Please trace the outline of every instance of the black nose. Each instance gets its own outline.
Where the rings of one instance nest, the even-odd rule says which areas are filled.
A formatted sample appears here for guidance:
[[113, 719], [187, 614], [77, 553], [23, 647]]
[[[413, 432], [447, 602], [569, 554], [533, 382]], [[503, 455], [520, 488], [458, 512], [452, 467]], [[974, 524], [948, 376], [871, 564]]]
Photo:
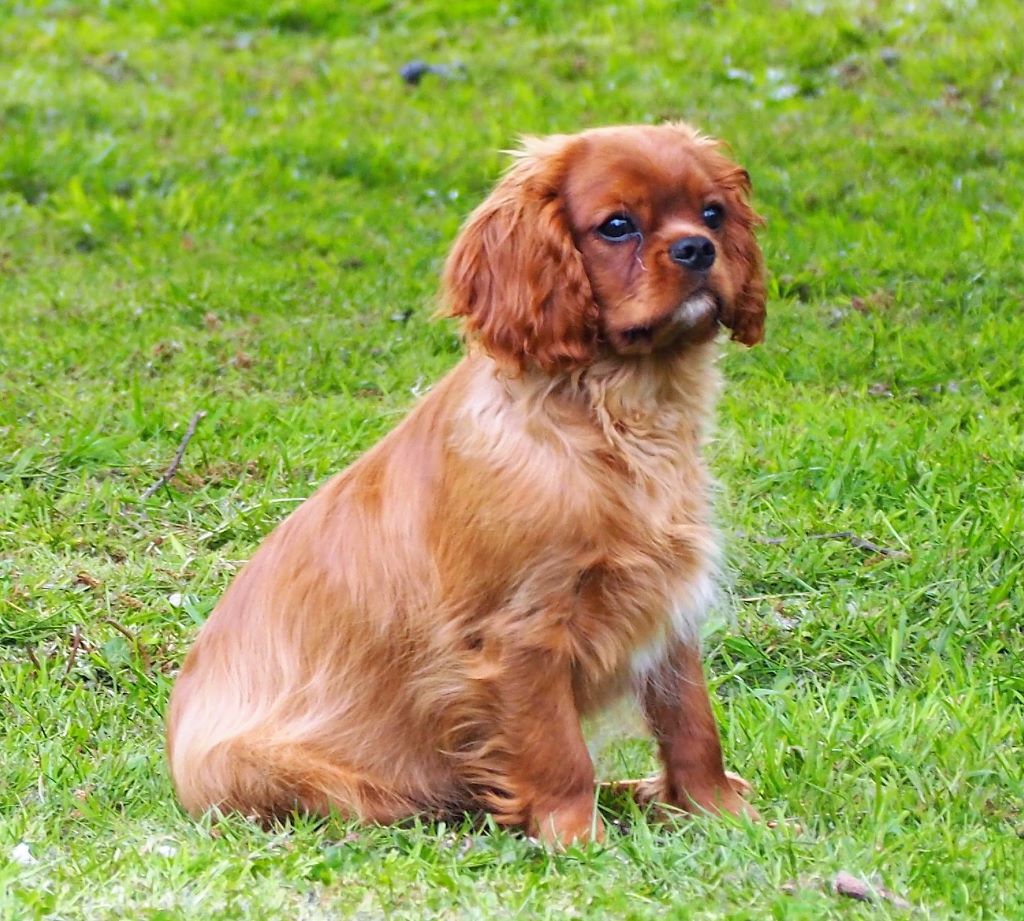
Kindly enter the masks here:
[[705, 236], [696, 235], [682, 238], [674, 242], [669, 249], [670, 257], [679, 264], [688, 269], [695, 271], [705, 272], [711, 267], [715, 260], [716, 252], [713, 242]]

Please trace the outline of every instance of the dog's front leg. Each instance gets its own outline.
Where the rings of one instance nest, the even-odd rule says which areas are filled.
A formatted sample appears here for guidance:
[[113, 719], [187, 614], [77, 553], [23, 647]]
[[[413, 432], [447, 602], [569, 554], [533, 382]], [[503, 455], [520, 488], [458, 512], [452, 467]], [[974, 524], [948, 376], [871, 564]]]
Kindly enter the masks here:
[[679, 641], [671, 647], [664, 662], [645, 678], [642, 696], [642, 705], [659, 747], [663, 768], [662, 776], [641, 791], [641, 797], [654, 799], [691, 812], [727, 813], [757, 819], [759, 813], [740, 795], [750, 789], [746, 782], [724, 770], [720, 741], [704, 677], [699, 647]]
[[503, 785], [521, 806], [529, 833], [554, 847], [604, 839], [603, 824], [595, 809], [594, 769], [585, 742], [573, 693], [571, 668], [567, 656], [534, 649], [516, 651], [508, 656], [499, 682], [502, 714], [500, 732], [506, 761]]

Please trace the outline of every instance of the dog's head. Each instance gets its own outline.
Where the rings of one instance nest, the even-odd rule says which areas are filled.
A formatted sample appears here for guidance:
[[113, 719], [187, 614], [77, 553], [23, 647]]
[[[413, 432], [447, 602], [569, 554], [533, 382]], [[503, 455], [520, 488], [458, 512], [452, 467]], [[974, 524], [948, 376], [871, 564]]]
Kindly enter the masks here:
[[761, 221], [749, 205], [749, 175], [720, 152], [719, 145], [683, 123], [670, 125], [600, 128], [577, 134], [527, 140], [505, 177], [468, 219], [447, 261], [444, 278], [449, 314], [464, 318], [465, 329], [503, 366], [519, 370], [533, 366], [550, 373], [586, 365], [604, 351], [625, 355], [654, 353], [713, 336], [719, 322], [732, 330], [732, 338], [751, 346], [764, 338], [765, 300], [762, 259], [753, 232]]

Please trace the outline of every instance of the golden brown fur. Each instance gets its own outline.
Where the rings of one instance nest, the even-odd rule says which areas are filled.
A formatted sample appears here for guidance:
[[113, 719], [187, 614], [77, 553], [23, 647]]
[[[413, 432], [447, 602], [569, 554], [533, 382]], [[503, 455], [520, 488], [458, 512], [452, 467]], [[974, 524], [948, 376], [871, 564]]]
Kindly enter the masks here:
[[[699, 660], [698, 626], [712, 595], [717, 549], [701, 447], [717, 390], [715, 331], [720, 321], [747, 345], [763, 336], [764, 292], [746, 173], [724, 158], [714, 143], [682, 124], [604, 129], [529, 141], [489, 198], [470, 216], [449, 257], [444, 278], [449, 313], [463, 318], [471, 351], [382, 442], [320, 489], [270, 535], [228, 590], [197, 638], [177, 681], [168, 714], [168, 751], [177, 793], [188, 811], [236, 810], [268, 819], [298, 809], [386, 823], [412, 814], [486, 808], [502, 823], [523, 825], [548, 840], [566, 842], [602, 835], [594, 809], [594, 776], [579, 720], [630, 688], [638, 694], [665, 764], [654, 795], [681, 808], [753, 814], [725, 772]], [[683, 238], [711, 240], [716, 255], [712, 266], [695, 269], [675, 242]], [[640, 236], [611, 240], [600, 232], [610, 214], [626, 214]], [[725, 208], [722, 226], [710, 230], [709, 202]]]

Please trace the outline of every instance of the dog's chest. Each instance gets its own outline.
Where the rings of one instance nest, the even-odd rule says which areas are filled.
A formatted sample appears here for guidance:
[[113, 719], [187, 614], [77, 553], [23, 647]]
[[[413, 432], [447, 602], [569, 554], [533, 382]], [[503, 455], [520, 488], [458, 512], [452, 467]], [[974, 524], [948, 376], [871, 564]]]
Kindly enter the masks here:
[[707, 476], [696, 452], [684, 457], [681, 449], [678, 455], [663, 457], [655, 473], [645, 478], [626, 473], [611, 494], [616, 497], [591, 540], [595, 562], [580, 571], [572, 629], [581, 669], [592, 674], [595, 695], [600, 696], [600, 686], [651, 670], [660, 662], [669, 644], [676, 639], [695, 644], [699, 641], [699, 627], [713, 598], [718, 550], [716, 535], [710, 521]]

